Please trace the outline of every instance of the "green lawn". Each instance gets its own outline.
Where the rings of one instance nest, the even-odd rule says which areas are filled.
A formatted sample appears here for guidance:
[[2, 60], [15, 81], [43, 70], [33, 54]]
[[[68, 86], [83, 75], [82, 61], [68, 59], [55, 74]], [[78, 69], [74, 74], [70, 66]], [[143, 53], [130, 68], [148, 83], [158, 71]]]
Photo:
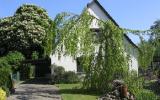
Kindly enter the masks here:
[[61, 95], [63, 100], [97, 100], [97, 98], [99, 95], [95, 93], [97, 92], [94, 91], [89, 91], [82, 89], [81, 90], [81, 85], [79, 84], [56, 84], [57, 87], [59, 87]]

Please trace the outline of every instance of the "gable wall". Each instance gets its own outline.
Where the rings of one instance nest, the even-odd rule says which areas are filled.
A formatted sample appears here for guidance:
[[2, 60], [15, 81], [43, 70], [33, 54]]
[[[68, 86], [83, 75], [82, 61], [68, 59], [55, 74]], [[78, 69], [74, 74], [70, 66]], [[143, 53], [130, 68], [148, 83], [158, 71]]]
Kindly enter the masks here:
[[[130, 72], [132, 70], [134, 70], [138, 72], [138, 52], [137, 48], [133, 46], [130, 42], [130, 41], [127, 40], [125, 36], [124, 37], [124, 42], [125, 52], [126, 54], [124, 55], [129, 55], [130, 57], [130, 59], [128, 63], [129, 63], [129, 68]], [[93, 16], [97, 18], [96, 20], [95, 18], [93, 21], [90, 27], [93, 28], [99, 28], [98, 24], [97, 23], [98, 20], [97, 19], [105, 20], [107, 20], [110, 18], [108, 17], [107, 16], [97, 4], [92, 1], [91, 5], [90, 3], [87, 9], [89, 13]]]
[[50, 56], [51, 60], [51, 64], [64, 67], [65, 71], [72, 71], [77, 72], [77, 64], [76, 60], [72, 57], [71, 56], [67, 56], [61, 55], [61, 57], [59, 60], [58, 55], [59, 54], [55, 54]]
[[131, 70], [129, 71], [134, 70], [138, 72], [138, 49], [132, 45], [130, 43], [125, 37], [124, 39], [124, 46], [125, 52], [126, 54], [124, 55], [129, 55], [129, 63], [128, 61], [129, 65], [129, 70]]
[[87, 8], [87, 11], [93, 16], [97, 18], [96, 20], [95, 18], [93, 21], [90, 27], [93, 28], [99, 28], [98, 23], [97, 24], [98, 20], [97, 19], [105, 20], [108, 20], [108, 16], [107, 18], [106, 14], [103, 13], [103, 12], [97, 5], [93, 4], [91, 5]]

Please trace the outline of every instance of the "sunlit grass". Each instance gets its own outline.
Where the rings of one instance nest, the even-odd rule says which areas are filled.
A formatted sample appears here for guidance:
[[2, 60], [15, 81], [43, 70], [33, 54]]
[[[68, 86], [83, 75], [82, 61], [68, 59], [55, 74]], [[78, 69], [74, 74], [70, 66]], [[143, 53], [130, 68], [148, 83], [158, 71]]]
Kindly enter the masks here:
[[82, 89], [81, 88], [82, 85], [80, 84], [56, 84], [57, 87], [59, 87], [61, 95], [63, 100], [97, 100], [97, 97], [100, 95], [96, 94], [96, 91], [89, 91]]

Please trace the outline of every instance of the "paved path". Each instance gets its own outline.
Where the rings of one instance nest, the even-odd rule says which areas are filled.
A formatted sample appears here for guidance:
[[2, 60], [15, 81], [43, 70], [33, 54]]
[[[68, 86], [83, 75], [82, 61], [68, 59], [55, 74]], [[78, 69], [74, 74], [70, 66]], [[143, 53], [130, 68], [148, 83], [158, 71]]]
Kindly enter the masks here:
[[20, 84], [16, 89], [16, 90], [15, 94], [14, 94], [7, 98], [7, 100], [61, 100], [61, 96], [58, 93], [58, 88], [52, 85], [42, 84], [29, 84], [25, 83], [27, 84]]

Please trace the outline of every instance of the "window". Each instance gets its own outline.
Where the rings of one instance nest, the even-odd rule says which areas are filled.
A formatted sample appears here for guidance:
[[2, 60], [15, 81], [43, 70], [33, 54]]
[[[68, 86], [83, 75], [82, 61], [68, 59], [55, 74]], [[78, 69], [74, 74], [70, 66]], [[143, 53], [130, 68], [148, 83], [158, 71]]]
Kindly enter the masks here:
[[78, 57], [77, 60], [77, 72], [84, 72], [82, 61], [81, 57]]

